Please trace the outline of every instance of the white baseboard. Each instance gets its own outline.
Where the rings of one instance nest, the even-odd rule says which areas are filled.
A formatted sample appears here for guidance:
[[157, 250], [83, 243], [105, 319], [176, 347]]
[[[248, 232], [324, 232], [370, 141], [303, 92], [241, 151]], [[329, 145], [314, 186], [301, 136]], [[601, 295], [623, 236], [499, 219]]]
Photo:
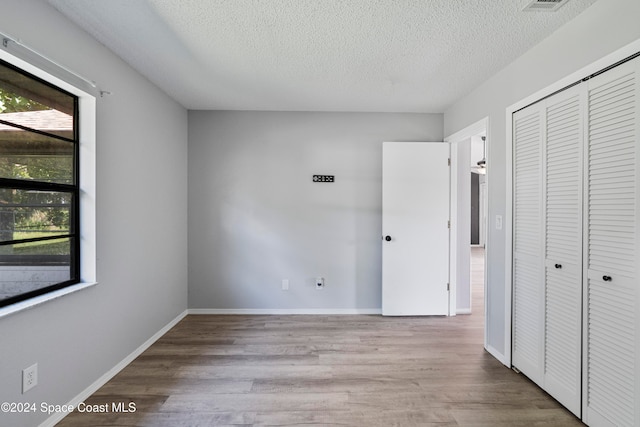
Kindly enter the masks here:
[[[185, 310], [131, 353], [111, 369], [99, 378], [93, 383], [69, 402], [66, 404], [75, 407], [88, 398], [117, 374], [167, 332], [188, 314], [188, 310]], [[39, 427], [53, 427], [65, 417], [69, 413], [65, 412], [60, 412], [54, 414], [43, 422]]]
[[381, 309], [296, 309], [192, 309], [188, 309], [188, 314], [197, 315], [209, 315], [213, 314], [220, 315], [291, 315], [295, 314], [304, 315], [377, 315], [381, 314]]
[[456, 312], [457, 315], [461, 315], [472, 314], [472, 312], [470, 308], [466, 309], [466, 308], [464, 309], [457, 309]]

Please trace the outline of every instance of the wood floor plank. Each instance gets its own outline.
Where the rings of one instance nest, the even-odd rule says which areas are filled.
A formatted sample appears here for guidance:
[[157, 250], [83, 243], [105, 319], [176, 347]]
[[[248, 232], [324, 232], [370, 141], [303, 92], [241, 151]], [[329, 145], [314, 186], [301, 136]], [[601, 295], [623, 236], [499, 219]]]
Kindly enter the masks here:
[[219, 379], [253, 380], [268, 379], [276, 380], [283, 379], [297, 379], [301, 380], [312, 379], [328, 379], [333, 378], [333, 368], [328, 366], [312, 365], [271, 365], [266, 370], [264, 366], [248, 366], [244, 365], [238, 366], [184, 366], [177, 369], [173, 374], [174, 377], [188, 379], [192, 378], [199, 379]]
[[210, 412], [237, 412], [268, 411], [285, 412], [293, 409], [300, 411], [349, 410], [347, 402], [349, 397], [347, 393], [340, 393], [328, 392], [319, 394], [291, 392], [293, 393], [253, 393], [208, 395], [204, 394], [192, 395], [171, 395], [160, 408], [160, 412], [185, 412], [189, 413]]
[[219, 379], [191, 379], [187, 380], [176, 378], [175, 376], [154, 378], [139, 376], [137, 377], [129, 377], [116, 382], [109, 382], [100, 389], [100, 393], [115, 394], [124, 386], [132, 395], [143, 395], [186, 394], [206, 394], [229, 393], [242, 393], [249, 392], [253, 386], [253, 380]]
[[532, 426], [547, 427], [557, 427], [584, 426], [579, 420], [562, 408], [545, 409], [531, 408], [493, 408], [489, 409], [477, 408], [472, 409], [455, 409], [451, 412], [457, 423], [461, 425], [472, 427], [528, 427]]
[[382, 379], [360, 378], [355, 377], [351, 378], [311, 379], [297, 379], [281, 380], [267, 379], [255, 380], [251, 389], [251, 393], [312, 393], [318, 395], [325, 393], [330, 393], [345, 392], [352, 393], [360, 391], [378, 392], [389, 393], [396, 391], [419, 390], [420, 386], [418, 383], [408, 379], [401, 380], [397, 379]]
[[203, 365], [232, 366], [252, 366], [295, 365], [318, 365], [318, 355], [217, 355], [195, 354], [147, 354], [145, 353], [138, 358], [141, 363], [149, 363], [159, 365], [170, 361], [173, 366]]
[[289, 316], [191, 315], [186, 317], [85, 402], [92, 404], [119, 402], [136, 402], [136, 413], [72, 413], [58, 424], [63, 427], [92, 426], [190, 426], [438, 426], [497, 426], [578, 426], [582, 423], [528, 379], [505, 367], [483, 349], [483, 294], [482, 251], [472, 250], [473, 314], [450, 317], [386, 317], [370, 315], [338, 316], [293, 315]]
[[372, 427], [405, 426], [438, 427], [448, 427], [459, 426], [454, 417], [447, 411], [410, 411], [390, 410], [382, 412], [354, 408], [348, 411], [330, 411], [321, 413], [304, 411], [270, 412], [258, 413], [254, 420], [254, 426], [360, 426]]

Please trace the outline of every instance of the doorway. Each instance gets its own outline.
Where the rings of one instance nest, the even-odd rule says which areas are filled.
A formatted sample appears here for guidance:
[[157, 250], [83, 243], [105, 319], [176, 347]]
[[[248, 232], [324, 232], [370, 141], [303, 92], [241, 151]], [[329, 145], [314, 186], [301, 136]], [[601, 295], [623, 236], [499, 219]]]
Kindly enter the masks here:
[[[452, 220], [451, 233], [450, 273], [451, 285], [456, 300], [455, 314], [470, 314], [473, 309], [472, 299], [473, 292], [472, 283], [478, 283], [478, 273], [483, 275], [482, 285], [487, 283], [487, 263], [486, 250], [490, 243], [487, 227], [488, 221], [488, 185], [490, 165], [488, 158], [489, 139], [488, 130], [488, 117], [453, 134], [445, 139], [451, 146], [451, 216]], [[474, 212], [477, 229], [477, 243], [472, 247], [472, 227], [471, 198], [473, 181], [477, 181], [477, 206]], [[483, 298], [486, 302], [487, 286], [482, 286], [484, 293]], [[476, 280], [471, 281], [474, 273]], [[472, 178], [472, 174], [478, 175]]]
[[487, 209], [486, 174], [487, 170], [486, 151], [486, 131], [470, 138], [470, 217], [470, 265], [471, 287], [470, 308], [483, 307], [482, 302], [478, 303], [477, 296], [484, 297], [485, 247], [486, 243]]

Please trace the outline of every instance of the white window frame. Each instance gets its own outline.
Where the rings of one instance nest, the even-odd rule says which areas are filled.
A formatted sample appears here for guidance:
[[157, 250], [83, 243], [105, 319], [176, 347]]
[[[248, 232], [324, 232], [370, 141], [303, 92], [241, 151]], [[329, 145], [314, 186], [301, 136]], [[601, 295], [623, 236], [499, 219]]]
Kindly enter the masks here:
[[60, 297], [92, 286], [97, 284], [96, 267], [96, 173], [96, 96], [90, 92], [97, 90], [88, 85], [71, 72], [36, 54], [32, 51], [12, 42], [0, 45], [0, 59], [13, 65], [78, 97], [79, 135], [79, 153], [80, 213], [80, 282], [76, 284], [0, 308], [0, 318], [33, 307]]

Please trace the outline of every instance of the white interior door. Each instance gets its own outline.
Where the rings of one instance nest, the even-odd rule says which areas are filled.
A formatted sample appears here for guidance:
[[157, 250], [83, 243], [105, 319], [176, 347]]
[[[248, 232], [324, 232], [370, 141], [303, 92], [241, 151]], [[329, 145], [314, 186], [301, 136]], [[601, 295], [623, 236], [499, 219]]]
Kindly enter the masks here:
[[449, 145], [445, 143], [385, 142], [383, 146], [383, 223], [382, 314], [394, 316], [413, 315], [449, 315], [448, 271], [449, 267], [449, 210], [450, 198]]
[[576, 86], [521, 110], [513, 115], [514, 167], [514, 218], [513, 309], [513, 365], [579, 417], [581, 413], [581, 338], [582, 322], [581, 309], [582, 287], [582, 176], [583, 112], [586, 92], [584, 86]]
[[582, 273], [582, 182], [583, 112], [586, 100], [586, 88], [581, 84], [553, 96], [545, 101], [546, 144], [543, 151], [545, 178], [544, 204], [545, 218], [544, 232], [545, 238], [545, 280], [544, 297], [545, 317], [544, 340], [544, 389], [577, 416], [581, 416], [581, 389]]
[[545, 133], [543, 103], [537, 103], [517, 112], [513, 116], [513, 139], [514, 147], [513, 172], [513, 313], [512, 364], [539, 385], [543, 386], [544, 368], [544, 280], [543, 227], [542, 150]]
[[640, 289], [639, 272], [640, 258], [638, 242], [640, 238], [640, 175], [637, 170], [640, 156], [640, 59], [636, 59], [588, 80], [588, 143], [585, 155], [587, 170], [584, 226], [586, 230], [584, 249], [586, 260], [584, 267], [586, 286], [583, 305], [585, 321], [583, 361], [586, 368], [583, 385], [583, 414], [585, 422], [591, 426], [640, 426]]

